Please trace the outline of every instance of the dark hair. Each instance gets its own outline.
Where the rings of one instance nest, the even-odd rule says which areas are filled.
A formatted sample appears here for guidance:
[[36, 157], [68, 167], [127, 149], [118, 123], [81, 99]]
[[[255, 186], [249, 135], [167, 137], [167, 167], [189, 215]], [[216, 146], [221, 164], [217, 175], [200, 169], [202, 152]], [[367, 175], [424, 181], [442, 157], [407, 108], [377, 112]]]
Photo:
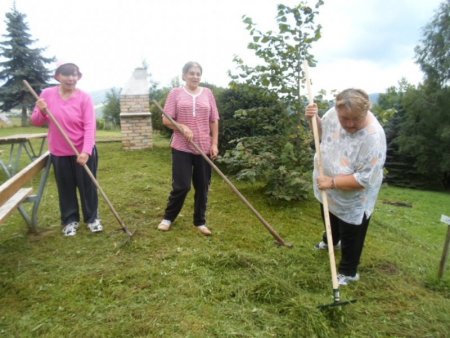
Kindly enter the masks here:
[[67, 63], [60, 65], [55, 71], [55, 77], [60, 74], [65, 76], [74, 75], [79, 76], [77, 77], [81, 78], [82, 74], [80, 71], [78, 66], [72, 63]]
[[199, 68], [200, 69], [200, 73], [202, 73], [202, 69], [201, 65], [197, 62], [192, 61], [188, 62], [183, 66], [182, 73], [183, 76], [187, 74], [190, 68], [194, 67], [194, 66]]

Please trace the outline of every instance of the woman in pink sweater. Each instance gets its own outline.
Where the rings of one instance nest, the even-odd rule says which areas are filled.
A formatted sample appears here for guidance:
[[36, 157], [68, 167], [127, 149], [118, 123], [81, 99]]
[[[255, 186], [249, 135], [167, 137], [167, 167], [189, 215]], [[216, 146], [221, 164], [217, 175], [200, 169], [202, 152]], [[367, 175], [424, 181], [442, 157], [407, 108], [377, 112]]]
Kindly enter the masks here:
[[[70, 63], [63, 63], [57, 67], [54, 78], [61, 84], [43, 90], [31, 116], [32, 123], [37, 126], [48, 125], [48, 143], [58, 189], [62, 231], [65, 236], [74, 236], [79, 228], [80, 218], [77, 191], [79, 192], [83, 218], [91, 232], [102, 232], [103, 227], [98, 217], [98, 196], [96, 187], [82, 166], [87, 165], [95, 177], [98, 164], [98, 157], [95, 145], [96, 121], [93, 102], [90, 96], [76, 87], [78, 81], [82, 75], [77, 65]], [[46, 114], [46, 108], [50, 111], [65, 131], [67, 135], [79, 153], [78, 157], [61, 134], [57, 127]]]

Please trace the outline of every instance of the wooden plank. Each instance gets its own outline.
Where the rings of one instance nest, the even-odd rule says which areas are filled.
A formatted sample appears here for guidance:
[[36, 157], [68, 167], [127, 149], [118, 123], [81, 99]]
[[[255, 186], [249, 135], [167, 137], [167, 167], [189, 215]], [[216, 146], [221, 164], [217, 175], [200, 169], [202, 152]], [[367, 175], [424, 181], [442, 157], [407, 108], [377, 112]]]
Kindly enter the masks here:
[[31, 187], [27, 188], [22, 188], [17, 191], [9, 200], [0, 207], [0, 224], [3, 223], [4, 219], [24, 200], [27, 196], [31, 194], [33, 189]]
[[12, 197], [22, 187], [26, 184], [42, 170], [45, 166], [48, 160], [50, 160], [49, 152], [48, 151], [42, 155], [27, 166], [5, 182], [0, 186], [0, 205], [2, 205]]

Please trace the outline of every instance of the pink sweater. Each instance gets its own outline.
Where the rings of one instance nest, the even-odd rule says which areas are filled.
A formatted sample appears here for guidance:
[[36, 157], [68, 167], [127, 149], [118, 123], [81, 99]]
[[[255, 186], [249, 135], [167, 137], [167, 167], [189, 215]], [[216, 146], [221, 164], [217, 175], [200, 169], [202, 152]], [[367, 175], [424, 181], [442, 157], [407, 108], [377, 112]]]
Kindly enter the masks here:
[[[168, 96], [164, 107], [164, 111], [179, 123], [186, 125], [193, 131], [194, 137], [193, 141], [197, 144], [204, 153], [209, 154], [211, 146], [211, 134], [210, 123], [219, 120], [219, 113], [217, 108], [215, 99], [212, 92], [209, 88], [203, 87], [200, 93], [194, 96], [186, 91], [183, 87], [172, 89]], [[177, 150], [196, 154], [198, 152], [195, 149], [178, 130], [174, 131], [171, 147]]]
[[[59, 94], [59, 86], [54, 86], [43, 90], [40, 97], [46, 100], [48, 109], [59, 123], [69, 138], [80, 153], [84, 152], [90, 155], [95, 144], [96, 120], [93, 102], [90, 96], [86, 93], [78, 89], [68, 100], [63, 100]], [[56, 156], [70, 156], [75, 154], [58, 129], [48, 116], [44, 115], [37, 106], [33, 110], [31, 121], [33, 125], [40, 126], [48, 124], [48, 142], [50, 153]]]

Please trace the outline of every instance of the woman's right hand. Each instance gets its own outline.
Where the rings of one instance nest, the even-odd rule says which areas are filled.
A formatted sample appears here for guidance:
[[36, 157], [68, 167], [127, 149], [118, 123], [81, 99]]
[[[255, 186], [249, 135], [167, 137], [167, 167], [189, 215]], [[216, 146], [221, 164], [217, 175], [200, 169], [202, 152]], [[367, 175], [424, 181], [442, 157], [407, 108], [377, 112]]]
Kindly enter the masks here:
[[37, 100], [36, 103], [37, 106], [44, 115], [46, 114], [47, 106], [46, 101], [43, 99], [41, 98]]
[[182, 133], [186, 139], [190, 142], [193, 140], [193, 136], [194, 136], [192, 131], [188, 126], [184, 125], [180, 125], [180, 130], [181, 128]]
[[305, 116], [307, 119], [307, 120], [311, 121], [311, 119], [315, 116], [317, 116], [318, 112], [318, 108], [317, 104], [314, 103], [309, 105], [305, 108]]

